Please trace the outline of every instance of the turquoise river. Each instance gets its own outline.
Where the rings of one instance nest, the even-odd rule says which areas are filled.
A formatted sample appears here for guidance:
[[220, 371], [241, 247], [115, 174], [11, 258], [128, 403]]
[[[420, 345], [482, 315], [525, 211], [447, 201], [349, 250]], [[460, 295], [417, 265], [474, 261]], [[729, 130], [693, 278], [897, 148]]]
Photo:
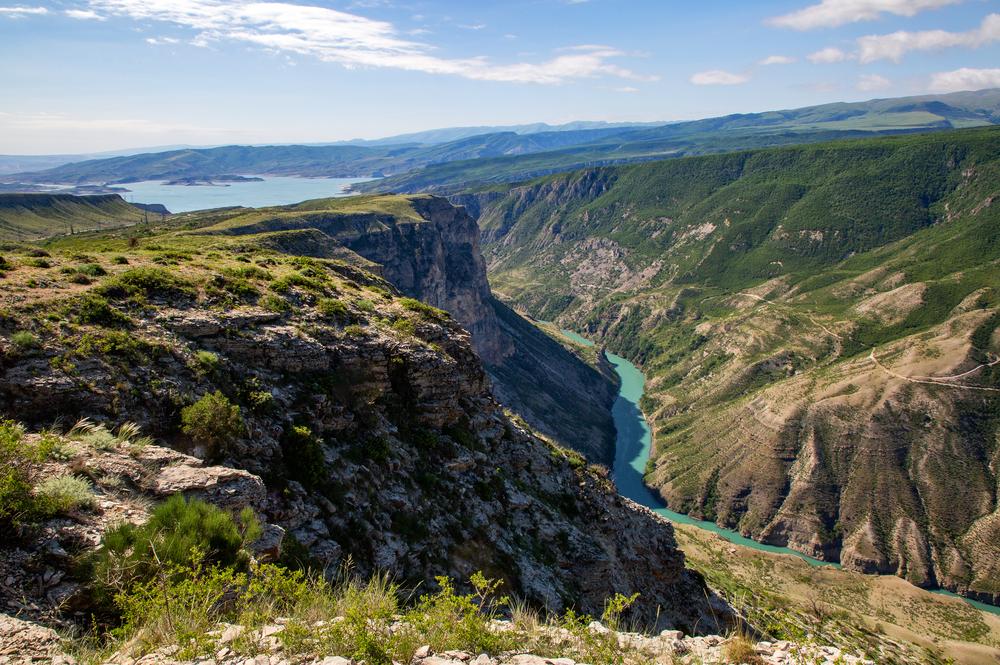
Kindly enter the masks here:
[[[785, 547], [764, 544], [745, 537], [733, 530], [724, 528], [712, 522], [697, 519], [668, 509], [660, 497], [643, 482], [644, 471], [651, 452], [652, 438], [649, 426], [639, 406], [644, 391], [645, 377], [635, 365], [623, 357], [606, 352], [606, 356], [620, 380], [619, 394], [613, 406], [612, 415], [617, 432], [616, 451], [612, 474], [619, 492], [624, 496], [655, 511], [674, 522], [691, 525], [715, 533], [730, 542], [762, 551], [796, 556], [811, 565], [839, 567], [837, 563], [822, 561]], [[1000, 607], [971, 600], [944, 590], [932, 590], [936, 593], [957, 597], [984, 611], [1000, 615]], [[594, 346], [593, 342], [569, 330], [562, 330], [563, 335], [582, 346]]]

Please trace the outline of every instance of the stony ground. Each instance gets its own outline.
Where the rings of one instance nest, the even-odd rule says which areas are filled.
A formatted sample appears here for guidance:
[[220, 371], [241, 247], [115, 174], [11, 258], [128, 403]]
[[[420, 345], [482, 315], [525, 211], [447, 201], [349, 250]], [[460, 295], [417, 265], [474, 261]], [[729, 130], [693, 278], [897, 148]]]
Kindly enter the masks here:
[[[250, 640], [259, 646], [258, 653], [248, 656], [244, 647], [239, 654], [232, 647], [239, 637], [244, 645], [247, 636], [241, 626], [223, 625], [215, 632], [218, 648], [214, 656], [193, 660], [174, 660], [177, 647], [164, 648], [137, 658], [125, 653], [116, 654], [105, 662], [110, 665], [360, 665], [359, 661], [335, 655], [313, 656], [298, 656], [284, 653], [280, 637], [285, 626], [280, 621], [253, 632]], [[626, 662], [673, 663], [735, 663], [726, 655], [728, 643], [744, 638], [713, 636], [688, 637], [679, 631], [666, 630], [654, 636], [631, 633], [617, 633], [618, 642], [628, 654]], [[77, 661], [63, 652], [59, 636], [53, 630], [6, 615], [0, 615], [0, 665], [18, 665], [48, 661], [54, 665], [74, 665]], [[808, 663], [815, 665], [867, 665], [875, 662], [844, 653], [835, 647], [810, 644], [760, 641], [752, 646], [753, 655], [744, 656], [744, 662], [778, 664]], [[415, 651], [410, 665], [577, 665], [577, 661], [569, 658], [548, 657], [524, 653], [511, 653], [494, 656], [458, 651], [435, 652], [427, 645]], [[597, 634], [608, 634], [609, 630], [598, 622], [593, 622], [588, 629]], [[497, 630], [508, 629], [510, 625], [505, 622], [497, 622]]]

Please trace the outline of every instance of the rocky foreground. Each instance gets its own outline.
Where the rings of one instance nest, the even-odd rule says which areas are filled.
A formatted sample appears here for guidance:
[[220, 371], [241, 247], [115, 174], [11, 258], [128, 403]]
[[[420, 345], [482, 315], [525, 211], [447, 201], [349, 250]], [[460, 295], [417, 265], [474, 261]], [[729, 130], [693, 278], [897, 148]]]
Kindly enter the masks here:
[[[835, 647], [785, 641], [752, 643], [739, 636], [726, 638], [715, 635], [691, 637], [677, 631], [666, 630], [655, 636], [611, 631], [598, 622], [592, 622], [588, 628], [594, 635], [616, 640], [624, 662], [685, 663], [764, 663], [779, 665], [807, 662], [816, 665], [867, 665], [875, 662], [844, 653]], [[115, 654], [105, 661], [110, 665], [356, 665], [359, 661], [333, 655], [318, 657], [286, 654], [281, 638], [286, 626], [280, 618], [277, 623], [247, 632], [241, 626], [223, 625], [214, 632], [217, 648], [213, 657], [184, 660], [176, 659], [177, 646], [168, 647], [137, 657], [124, 653]], [[53, 630], [6, 615], [0, 615], [0, 665], [17, 665], [43, 661], [58, 665], [74, 665], [78, 659], [64, 653], [60, 636]], [[495, 656], [458, 651], [435, 652], [428, 646], [422, 646], [414, 655], [410, 665], [577, 665], [578, 661], [567, 657], [547, 657], [526, 653], [512, 653]], [[553, 633], [554, 642], [573, 640], [564, 630], [542, 628], [546, 632]], [[496, 621], [495, 628], [500, 631], [513, 629], [510, 622]], [[255, 654], [237, 645], [256, 644]]]

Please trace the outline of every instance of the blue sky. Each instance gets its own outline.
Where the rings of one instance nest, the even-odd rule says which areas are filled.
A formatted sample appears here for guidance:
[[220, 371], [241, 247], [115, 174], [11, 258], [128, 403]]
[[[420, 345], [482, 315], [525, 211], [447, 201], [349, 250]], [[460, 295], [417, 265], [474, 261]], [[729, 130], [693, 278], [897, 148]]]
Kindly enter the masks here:
[[770, 2], [721, 0], [509, 0], [502, 2], [427, 0], [276, 0], [270, 3], [223, 0], [0, 0], [0, 153], [27, 154], [99, 151], [151, 145], [265, 142], [313, 142], [376, 137], [446, 126], [587, 120], [634, 121], [674, 120], [852, 100], [1000, 86], [1000, 3], [995, 0], [783, 0]]

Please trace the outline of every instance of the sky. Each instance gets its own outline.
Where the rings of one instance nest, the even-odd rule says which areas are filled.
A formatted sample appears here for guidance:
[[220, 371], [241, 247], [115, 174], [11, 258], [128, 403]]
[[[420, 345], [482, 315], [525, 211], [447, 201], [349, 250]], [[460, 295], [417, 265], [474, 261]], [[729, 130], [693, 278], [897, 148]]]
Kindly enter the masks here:
[[223, 0], [0, 0], [0, 154], [85, 153], [147, 146], [318, 142], [380, 137], [440, 127], [601, 120], [620, 122], [678, 120], [863, 99], [1000, 87], [1000, 0], [503, 0], [279, 0], [252, 2]]

